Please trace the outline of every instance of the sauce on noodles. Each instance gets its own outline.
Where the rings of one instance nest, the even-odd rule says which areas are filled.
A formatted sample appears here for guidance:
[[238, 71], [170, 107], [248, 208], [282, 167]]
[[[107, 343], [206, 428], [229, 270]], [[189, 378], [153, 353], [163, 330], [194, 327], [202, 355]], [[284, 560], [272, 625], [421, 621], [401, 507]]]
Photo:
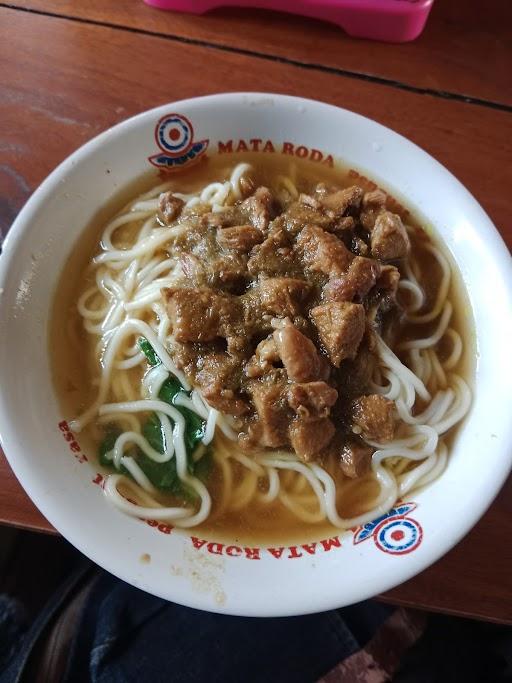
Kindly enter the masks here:
[[[414, 406], [397, 405], [399, 428], [394, 439], [381, 450], [382, 463], [359, 478], [347, 478], [333, 462], [289, 465], [297, 460], [285, 452], [276, 468], [271, 451], [253, 459], [225, 434], [231, 433], [228, 421], [222, 434], [218, 421], [204, 484], [211, 501], [206, 516], [197, 511], [199, 502], [157, 490], [140, 496], [126, 475], [117, 480], [114, 498], [124, 501], [123, 495], [153, 509], [151, 516], [181, 526], [194, 526], [194, 533], [243, 542], [278, 542], [299, 541], [334, 533], [339, 526], [332, 518], [365, 522], [390, 508], [396, 499], [430, 483], [443, 472], [457, 427], [469, 406], [474, 347], [469, 323], [471, 312], [454, 266], [431, 229], [416, 219], [395, 199], [393, 209], [407, 225], [411, 248], [407, 262], [399, 264], [403, 281], [414, 283], [400, 287], [397, 297], [409, 316], [397, 329], [393, 347], [398, 357], [382, 347], [383, 369], [373, 378], [374, 390], [384, 394], [390, 380], [397, 381], [406, 365], [413, 371], [403, 384], [404, 397], [413, 385], [425, 387], [413, 397]], [[116, 250], [130, 249], [137, 240], [144, 222], [149, 220], [156, 183], [153, 175], [142, 178], [103, 208], [82, 236], [64, 268], [56, 294], [50, 328], [50, 343], [54, 380], [66, 419], [72, 420], [87, 413], [97, 400], [100, 371], [98, 359], [102, 336], [84, 330], [84, 319], [76, 302], [87, 302], [87, 292], [96, 288], [98, 268], [89, 265], [99, 252], [98, 244], [113, 216], [126, 214], [127, 206], [134, 214], [113, 232]], [[227, 183], [240, 164], [250, 164], [255, 186], [265, 185], [274, 193], [285, 192], [290, 181], [299, 192], [310, 192], [320, 182], [343, 188], [357, 184], [368, 190], [367, 181], [341, 167], [326, 169], [313, 163], [257, 154], [215, 156], [171, 178], [170, 189], [190, 198], [198, 194], [210, 183]], [[117, 384], [109, 389], [104, 404], [148, 399], [141, 392], [141, 374], [149, 375], [147, 363], [130, 364], [125, 358], [125, 367], [114, 368], [111, 381]], [[105, 435], [105, 426], [116, 420], [111, 411], [99, 416], [97, 407], [81, 430], [80, 441], [89, 454], [96, 453]], [[123, 428], [140, 430], [140, 422], [151, 414], [142, 407], [123, 418]], [[335, 485], [334, 493], [327, 494], [335, 508], [331, 518], [318, 506], [329, 485], [321, 469]], [[90, 330], [104, 322], [106, 307], [98, 305], [89, 323]], [[158, 516], [157, 505], [177, 511], [175, 517]], [[131, 343], [142, 335], [138, 327], [121, 344]], [[378, 500], [382, 482], [389, 487], [388, 496]], [[430, 338], [433, 342], [418, 350], [417, 340]], [[417, 302], [417, 284], [424, 291], [423, 303]], [[152, 374], [167, 376], [164, 366]], [[195, 397], [206, 418], [205, 404]], [[196, 515], [185, 514], [192, 504]], [[90, 300], [102, 302], [93, 292]], [[198, 525], [183, 522], [197, 518]], [[422, 413], [426, 420], [414, 424]], [[120, 270], [111, 270], [114, 280]], [[167, 276], [164, 265], [159, 276]]]

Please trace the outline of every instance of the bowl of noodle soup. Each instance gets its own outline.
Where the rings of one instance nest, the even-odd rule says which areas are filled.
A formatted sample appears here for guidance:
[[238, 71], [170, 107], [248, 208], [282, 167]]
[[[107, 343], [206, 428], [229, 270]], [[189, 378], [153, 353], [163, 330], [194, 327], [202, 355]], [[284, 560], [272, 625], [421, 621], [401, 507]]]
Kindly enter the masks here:
[[28, 494], [57, 530], [94, 561], [131, 584], [170, 600], [196, 608], [241, 615], [283, 616], [324, 610], [356, 602], [400, 584], [442, 556], [480, 519], [509, 473], [512, 453], [509, 337], [512, 332], [512, 268], [507, 250], [485, 212], [453, 176], [418, 147], [378, 123], [333, 106], [279, 95], [228, 94], [172, 103], [125, 121], [86, 144], [58, 167], [31, 197], [7, 236], [0, 261], [1, 323], [5, 341], [0, 352], [0, 432], [8, 460]]

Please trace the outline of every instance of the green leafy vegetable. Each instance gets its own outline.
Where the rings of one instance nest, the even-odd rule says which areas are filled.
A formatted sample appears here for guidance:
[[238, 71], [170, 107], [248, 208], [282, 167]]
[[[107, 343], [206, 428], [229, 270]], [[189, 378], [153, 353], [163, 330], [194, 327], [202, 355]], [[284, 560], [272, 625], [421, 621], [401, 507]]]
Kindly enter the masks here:
[[155, 413], [152, 413], [148, 419], [144, 424], [142, 430], [143, 435], [151, 446], [154, 449], [161, 453], [164, 453], [164, 436], [161, 424], [159, 419]]
[[189, 458], [195, 450], [196, 447], [204, 435], [204, 421], [196, 414], [186, 408], [179, 406], [178, 409], [183, 415], [186, 423], [185, 434], [185, 444]]
[[163, 384], [159, 393], [159, 399], [163, 401], [172, 405], [177, 394], [183, 391], [183, 389], [178, 379], [174, 376], [170, 376]]
[[182, 493], [182, 483], [177, 474], [176, 469], [176, 459], [174, 458], [164, 463], [157, 463], [140, 451], [137, 457], [137, 462], [152, 484], [159, 489], [179, 495]]
[[[185, 420], [185, 432], [184, 436], [188, 465], [188, 471], [202, 480], [206, 481], [210, 473], [212, 465], [212, 458], [209, 452], [205, 453], [198, 462], [194, 463], [192, 456], [204, 434], [205, 423], [198, 415], [187, 408], [176, 404], [176, 399], [179, 394], [189, 395], [185, 391], [176, 377], [170, 375], [163, 384], [159, 393], [159, 399], [175, 407], [183, 416]], [[136, 448], [133, 453], [139, 465], [152, 484], [159, 489], [192, 501], [198, 499], [195, 491], [181, 481], [177, 474], [175, 457], [165, 463], [157, 463], [143, 453], [140, 448]], [[142, 427], [142, 433], [152, 448], [161, 453], [164, 453], [164, 433], [159, 419], [156, 413], [152, 413]], [[107, 458], [106, 454], [114, 448], [115, 442], [120, 433], [119, 430], [109, 430], [100, 446], [99, 455], [101, 464], [108, 467], [114, 467], [112, 460]], [[147, 339], [141, 337], [138, 341], [139, 346], [146, 357], [149, 364], [153, 367], [161, 363], [160, 359]], [[122, 470], [126, 473], [124, 466]]]
[[[182, 482], [179, 478], [176, 469], [176, 457], [164, 463], [158, 463], [150, 459], [143, 453], [139, 451], [137, 462], [148, 478], [155, 487], [194, 502], [197, 498], [195, 491]], [[160, 453], [164, 453], [164, 435], [159, 418], [153, 413], [144, 424], [142, 430], [143, 435], [151, 446]], [[205, 453], [197, 463], [192, 460], [191, 455], [193, 451], [188, 449], [187, 441], [188, 469], [189, 473], [198, 477], [203, 481], [206, 481], [211, 470], [212, 460], [209, 452]], [[199, 439], [202, 435], [202, 423], [201, 425]]]
[[[187, 394], [177, 378], [171, 375], [166, 379], [161, 388], [159, 394], [159, 399], [171, 405], [175, 406], [185, 419], [186, 424], [185, 433], [185, 443], [189, 458], [204, 434], [204, 422], [197, 414], [182, 406], [176, 405], [175, 401], [177, 396], [181, 393]], [[161, 362], [150, 343], [144, 338], [139, 338], [139, 345], [146, 356], [150, 365], [154, 366]], [[153, 436], [158, 432], [161, 444], [163, 437], [161, 433], [159, 420], [155, 417], [148, 432]], [[158, 424], [158, 429], [156, 433], [155, 419]], [[153, 447], [158, 450], [156, 446], [152, 442]], [[163, 446], [161, 446], [160, 452], [163, 452]]]
[[[99, 447], [99, 461], [102, 466], [115, 469], [112, 459], [107, 457], [108, 453], [113, 450], [116, 440], [121, 434], [120, 430], [110, 426], [104, 438]], [[118, 471], [124, 474], [129, 474], [127, 469], [122, 465]]]
[[160, 359], [147, 339], [141, 336], [138, 341], [139, 347], [146, 357], [146, 358], [151, 366], [155, 366], [161, 363]]
[[99, 447], [99, 460], [101, 465], [106, 466], [112, 467], [113, 463], [111, 458], [107, 458], [107, 454], [114, 448], [116, 440], [121, 433], [117, 430], [113, 429], [109, 429]]
[[[184, 415], [186, 422], [185, 439], [185, 443], [188, 459], [188, 469], [190, 473], [194, 473], [194, 464], [191, 457], [203, 435], [203, 420], [187, 409], [180, 406], [178, 410], [184, 414], [186, 410], [187, 415]], [[142, 433], [150, 445], [160, 453], [164, 453], [164, 435], [160, 421], [156, 414], [152, 413], [142, 428]], [[174, 476], [177, 477], [175, 466], [175, 459], [174, 458], [168, 463], [159, 463], [151, 462], [155, 467], [155, 475], [157, 470], [162, 470], [162, 480], [166, 482], [169, 480], [170, 474], [164, 471], [171, 462], [173, 464], [174, 472]], [[158, 477], [153, 478], [144, 470], [147, 475], [152, 483], [159, 488], [169, 488], [168, 484], [159, 483]], [[143, 469], [140, 458], [137, 459]]]

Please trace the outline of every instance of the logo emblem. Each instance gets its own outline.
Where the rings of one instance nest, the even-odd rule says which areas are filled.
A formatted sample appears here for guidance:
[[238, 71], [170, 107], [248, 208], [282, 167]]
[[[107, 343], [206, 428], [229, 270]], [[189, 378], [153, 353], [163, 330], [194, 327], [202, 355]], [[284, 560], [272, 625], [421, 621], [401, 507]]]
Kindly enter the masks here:
[[372, 537], [378, 549], [389, 554], [400, 555], [412, 552], [421, 544], [423, 533], [421, 524], [407, 515], [417, 507], [415, 503], [410, 502], [397, 505], [386, 514], [371, 522], [354, 530], [353, 544], [358, 544]]
[[179, 168], [196, 160], [205, 152], [209, 144], [209, 140], [194, 141], [194, 130], [192, 124], [185, 116], [175, 113], [171, 113], [161, 118], [155, 128], [155, 140], [161, 152], [147, 159], [156, 167], [171, 170]]

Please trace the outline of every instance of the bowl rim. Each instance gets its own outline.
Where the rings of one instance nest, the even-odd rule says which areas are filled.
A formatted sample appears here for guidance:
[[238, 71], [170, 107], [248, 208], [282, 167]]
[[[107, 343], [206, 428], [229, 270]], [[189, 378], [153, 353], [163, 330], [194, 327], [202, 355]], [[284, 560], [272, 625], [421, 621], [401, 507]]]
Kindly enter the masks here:
[[[503, 239], [479, 203], [451, 172], [420, 147], [395, 131], [369, 118], [338, 106], [299, 97], [270, 93], [239, 92], [216, 94], [170, 102], [142, 112], [116, 124], [82, 145], [56, 167], [32, 194], [16, 218], [6, 236], [0, 258], [0, 296], [9, 271], [9, 263], [23, 238], [26, 227], [37, 214], [40, 206], [57, 188], [61, 178], [71, 168], [98, 150], [108, 140], [149, 121], [154, 122], [172, 109], [193, 106], [201, 109], [220, 101], [240, 105], [244, 98], [270, 98], [279, 103], [325, 109], [334, 116], [341, 111], [350, 116], [369, 122], [386, 135], [394, 137], [428, 159], [430, 164], [452, 182], [462, 200], [477, 215], [479, 231], [484, 232], [490, 250], [496, 260], [496, 267], [512, 291], [512, 258]], [[42, 484], [31, 477], [30, 468], [17, 457], [17, 450], [24, 448], [18, 437], [4, 418], [5, 412], [4, 406], [8, 403], [7, 389], [0, 386], [0, 441], [3, 445], [6, 458], [25, 491], [43, 514], [58, 531], [83, 553], [109, 572], [128, 582], [133, 584], [133, 571], [121, 569], [107, 558], [96, 559], [94, 546], [84, 540], [79, 529], [64, 516], [59, 516], [59, 504], [44, 495]], [[478, 503], [463, 518], [459, 517], [450, 524], [450, 533], [442, 536], [427, 558], [414, 558], [375, 580], [371, 594], [376, 595], [391, 589], [412, 577], [435, 562], [457, 544], [473, 527], [491, 505], [509, 474], [512, 464], [512, 448], [496, 464], [494, 481], [481, 494]], [[318, 598], [312, 606], [307, 595], [297, 598], [295, 604], [278, 607], [246, 603], [225, 607], [205, 606], [206, 600], [200, 594], [179, 602], [190, 607], [220, 612], [226, 614], [252, 616], [290, 616], [317, 612], [336, 607], [336, 592], [326, 592], [322, 599]], [[139, 587], [167, 600], [176, 598], [140, 580]], [[368, 596], [368, 590], [355, 590], [353, 603]], [[512, 421], [505, 436], [508, 443], [512, 443]]]

